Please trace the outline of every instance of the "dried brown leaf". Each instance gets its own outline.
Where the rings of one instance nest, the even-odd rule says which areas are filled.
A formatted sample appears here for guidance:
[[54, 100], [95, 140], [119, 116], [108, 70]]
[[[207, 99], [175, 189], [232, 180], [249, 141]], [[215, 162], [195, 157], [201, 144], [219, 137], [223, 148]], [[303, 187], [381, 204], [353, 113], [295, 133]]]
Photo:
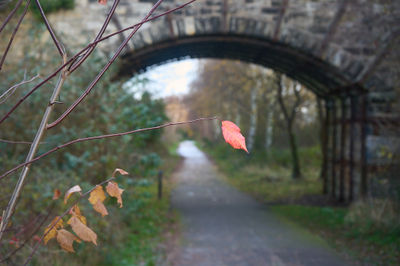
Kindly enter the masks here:
[[94, 190], [90, 193], [89, 202], [93, 205], [94, 205], [99, 201], [103, 202], [106, 198], [106, 196], [105, 194], [102, 186], [97, 185]]
[[106, 189], [107, 193], [112, 197], [113, 197], [117, 198], [117, 202], [120, 204], [120, 208], [122, 208], [123, 204], [122, 202], [122, 198], [121, 196], [124, 190], [118, 187], [118, 184], [115, 182], [111, 181], [109, 182], [108, 183]]
[[84, 241], [91, 242], [93, 242], [96, 246], [97, 244], [97, 234], [87, 226], [80, 221], [76, 216], [72, 216], [68, 222], [71, 226], [73, 231], [75, 232], [78, 237]]
[[75, 252], [73, 248], [73, 242], [76, 241], [79, 243], [82, 241], [74, 235], [68, 231], [64, 229], [61, 229], [57, 231], [57, 241], [61, 247], [63, 249], [69, 252]]
[[74, 205], [71, 210], [70, 214], [71, 214], [79, 219], [82, 223], [86, 225], [87, 224], [87, 220], [85, 216], [82, 215], [80, 210], [78, 206], [79, 205]]
[[46, 235], [44, 237], [44, 244], [47, 244], [48, 241], [53, 238], [57, 236], [57, 229], [62, 228], [63, 228], [63, 221], [60, 216], [56, 216], [52, 221], [45, 229], [44, 231]]
[[113, 172], [112, 177], [115, 177], [115, 174], [118, 173], [122, 175], [126, 175], [130, 174], [126, 171], [122, 169], [118, 168], [116, 168]]
[[81, 194], [82, 189], [81, 189], [79, 185], [77, 185], [73, 187], [68, 190], [65, 194], [64, 198], [64, 202], [66, 205], [67, 201], [72, 194], [78, 192]]
[[109, 214], [108, 213], [108, 212], [104, 204], [99, 200], [93, 205], [94, 210], [95, 210], [100, 213], [103, 217]]
[[53, 198], [51, 199], [56, 200], [60, 197], [61, 194], [61, 191], [59, 189], [55, 189], [54, 191]]

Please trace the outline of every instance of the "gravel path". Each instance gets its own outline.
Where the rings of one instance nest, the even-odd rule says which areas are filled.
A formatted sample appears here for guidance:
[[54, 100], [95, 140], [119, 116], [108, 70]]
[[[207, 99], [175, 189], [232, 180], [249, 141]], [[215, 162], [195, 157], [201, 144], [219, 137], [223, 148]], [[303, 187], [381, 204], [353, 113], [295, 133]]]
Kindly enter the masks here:
[[183, 225], [181, 246], [178, 253], [172, 265], [204, 266], [237, 265], [300, 265], [313, 266], [346, 265], [346, 263], [320, 239], [297, 227], [284, 222], [275, 216], [264, 206], [221, 180], [215, 167], [199, 149], [190, 141], [185, 141], [180, 144], [178, 151], [185, 159], [182, 167], [177, 174], [179, 184], [172, 194], [172, 204], [181, 214]]

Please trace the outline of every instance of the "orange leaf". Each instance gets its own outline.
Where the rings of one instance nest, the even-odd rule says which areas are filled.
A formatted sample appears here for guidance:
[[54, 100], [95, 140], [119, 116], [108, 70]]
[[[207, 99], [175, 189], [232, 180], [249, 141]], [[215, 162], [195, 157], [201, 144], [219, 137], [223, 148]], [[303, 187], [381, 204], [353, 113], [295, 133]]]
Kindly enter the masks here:
[[94, 210], [95, 210], [100, 213], [103, 217], [106, 215], [108, 215], [108, 212], [104, 204], [99, 200], [93, 205]]
[[113, 197], [117, 198], [117, 202], [120, 204], [120, 208], [122, 208], [123, 204], [122, 202], [122, 198], [121, 196], [124, 190], [118, 187], [118, 184], [115, 182], [109, 181], [106, 188], [107, 193], [112, 197]]
[[64, 229], [61, 229], [57, 231], [57, 241], [61, 247], [63, 249], [69, 252], [75, 252], [73, 248], [73, 241], [77, 241], [79, 243], [82, 241], [74, 235], [68, 231]]
[[103, 5], [106, 5], [107, 4], [107, 0], [98, 0], [98, 4], [99, 3]]
[[71, 195], [72, 194], [78, 192], [81, 194], [82, 189], [81, 189], [79, 185], [77, 185], [73, 187], [68, 190], [65, 194], [64, 198], [64, 202], [66, 205], [67, 201]]
[[99, 199], [102, 203], [106, 198], [106, 196], [105, 194], [102, 186], [97, 185], [94, 190], [90, 193], [89, 202], [93, 205], [95, 205]]
[[48, 241], [53, 238], [57, 236], [57, 229], [63, 227], [63, 220], [59, 217], [61, 216], [56, 216], [52, 221], [45, 229], [45, 234], [46, 234], [44, 238], [44, 244], [47, 244]]
[[113, 173], [112, 176], [113, 177], [115, 177], [115, 175], [117, 172], [121, 174], [122, 175], [126, 175], [130, 174], [126, 171], [122, 169], [118, 168], [116, 168]]
[[244, 136], [240, 133], [240, 128], [232, 122], [228, 121], [222, 121], [222, 130], [223, 136], [226, 142], [236, 149], [242, 149], [246, 151], [248, 154], [248, 151], [246, 147], [245, 140]]
[[53, 198], [51, 199], [56, 200], [60, 197], [61, 194], [61, 191], [59, 189], [55, 189], [54, 191]]
[[96, 245], [97, 245], [96, 240], [97, 242], [97, 234], [79, 220], [77, 217], [74, 216], [69, 219], [68, 224], [72, 225], [71, 226], [73, 231], [77, 234], [78, 237], [84, 241], [91, 242], [92, 242]]

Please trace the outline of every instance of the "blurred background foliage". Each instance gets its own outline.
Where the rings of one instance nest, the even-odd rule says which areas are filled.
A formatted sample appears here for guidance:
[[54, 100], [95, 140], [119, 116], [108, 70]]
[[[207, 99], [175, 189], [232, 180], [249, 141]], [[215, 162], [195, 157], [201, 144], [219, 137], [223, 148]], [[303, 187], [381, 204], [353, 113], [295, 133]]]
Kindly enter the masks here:
[[[115, 168], [122, 168], [130, 173], [129, 177], [120, 178], [116, 180], [125, 191], [123, 195], [124, 207], [119, 209], [115, 201], [110, 199], [106, 203], [110, 215], [103, 218], [93, 211], [86, 200], [82, 200], [80, 207], [88, 220], [88, 224], [99, 236], [99, 247], [87, 244], [74, 245], [78, 255], [70, 255], [61, 250], [55, 240], [50, 241], [47, 246], [40, 247], [33, 264], [46, 265], [129, 265], [155, 261], [160, 257], [154, 254], [158, 247], [155, 243], [168, 222], [169, 200], [157, 201], [156, 196], [156, 184], [153, 179], [160, 169], [169, 173], [179, 160], [177, 156], [171, 157], [160, 139], [163, 130], [156, 130], [127, 136], [76, 144], [57, 152], [33, 165], [15, 212], [12, 223], [8, 230], [6, 239], [17, 239], [11, 243], [3, 243], [1, 250], [2, 258], [12, 255], [7, 263], [20, 265], [27, 256], [36, 242], [32, 236], [41, 236], [45, 227], [55, 216], [60, 214], [68, 207], [62, 203], [62, 199], [56, 201], [52, 200], [54, 190], [59, 189], [63, 193], [72, 186], [79, 184], [85, 192], [96, 184], [110, 177]], [[56, 146], [77, 138], [120, 132], [159, 125], [167, 121], [164, 103], [144, 90], [138, 93], [123, 85], [124, 80], [112, 80], [112, 68], [103, 77], [88, 98], [66, 119], [58, 126], [48, 131], [40, 147], [38, 155]], [[17, 43], [13, 53], [1, 73], [0, 86], [6, 88], [37, 75], [41, 76], [30, 83], [20, 86], [4, 103], [0, 104], [0, 113], [4, 114], [23, 96], [61, 63], [57, 52], [46, 34], [43, 25], [34, 22], [34, 17], [28, 17], [29, 24], [21, 29], [22, 40]], [[0, 134], [0, 139], [32, 142], [55, 82], [56, 78], [36, 92], [7, 119]], [[89, 59], [74, 73], [67, 79], [59, 98], [52, 119], [56, 118], [82, 93], [106, 62], [106, 56], [95, 51]], [[0, 167], [3, 172], [24, 161], [30, 145], [0, 142]], [[18, 177], [17, 173], [0, 180], [1, 209], [5, 209]], [[40, 1], [50, 10], [68, 7], [73, 1]], [[143, 83], [141, 87], [146, 87], [146, 80], [137, 80]], [[16, 249], [20, 250], [15, 254], [11, 253]], [[50, 4], [56, 2], [61, 6]]]

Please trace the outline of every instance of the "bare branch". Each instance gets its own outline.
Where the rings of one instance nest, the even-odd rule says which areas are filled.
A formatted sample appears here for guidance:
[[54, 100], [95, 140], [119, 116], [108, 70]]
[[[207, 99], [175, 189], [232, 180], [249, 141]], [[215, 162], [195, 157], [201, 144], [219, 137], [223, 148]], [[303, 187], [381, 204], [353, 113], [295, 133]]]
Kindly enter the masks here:
[[[50, 129], [57, 125], [65, 119], [83, 100], [91, 91], [111, 65], [116, 59], [122, 51], [125, 46], [139, 29], [140, 28], [142, 24], [136, 27], [135, 27], [129, 35], [119, 47], [113, 56], [96, 77], [90, 84], [82, 95], [58, 118], [53, 122], [47, 126], [47, 129]], [[151, 15], [158, 7], [163, 1], [164, 0], [158, 0], [156, 4], [154, 5], [146, 16], [142, 21], [142, 22], [148, 19]]]
[[[66, 79], [65, 70], [63, 70], [50, 98], [48, 106], [47, 106], [36, 134], [25, 161], [27, 162], [33, 159], [36, 154], [36, 152], [45, 133], [47, 123], [54, 107], [52, 103], [56, 100]], [[0, 226], [0, 240], [1, 240], [5, 229], [7, 226], [9, 221], [13, 214], [16, 204], [17, 200], [19, 197], [27, 175], [29, 171], [29, 166], [24, 166], [24, 167], [20, 175], [9, 202], [7, 206], [1, 221]], [[65, 53], [62, 60], [65, 62], [67, 57]]]
[[23, 1], [24, 0], [19, 0], [16, 4], [13, 10], [9, 13], [7, 17], [2, 24], [0, 28], [0, 34], [2, 31], [8, 23], [11, 20], [15, 13], [21, 5]]
[[16, 141], [10, 140], [0, 139], [0, 142], [12, 144], [32, 144], [32, 142], [22, 141]]
[[0, 263], [3, 263], [7, 261], [16, 253], [25, 246], [28, 241], [36, 234], [46, 221], [52, 212], [52, 209], [53, 211], [55, 205], [53, 203], [48, 209], [46, 212], [47, 212], [47, 215], [42, 219], [38, 225], [32, 232], [25, 240], [22, 244], [21, 244], [15, 249], [5, 256], [4, 257], [1, 261], [0, 259]]
[[35, 79], [40, 77], [40, 75], [38, 73], [37, 75], [33, 77], [29, 80], [26, 80], [24, 77], [24, 80], [19, 83], [14, 85], [8, 89], [1, 95], [0, 96], [0, 104], [4, 103], [16, 90], [16, 89], [22, 85], [29, 83], [35, 80]]
[[17, 32], [28, 10], [29, 6], [31, 2], [31, 0], [28, 0], [24, 10], [16, 26], [15, 27], [11, 37], [0, 61], [0, 70], [1, 70], [7, 55], [12, 43]]
[[87, 141], [103, 139], [116, 137], [148, 131], [159, 129], [172, 126], [195, 123], [196, 122], [210, 120], [214, 120], [218, 117], [209, 117], [207, 118], [200, 118], [188, 121], [180, 122], [173, 122], [153, 127], [138, 129], [130, 131], [119, 133], [110, 134], [90, 137], [76, 139], [63, 144], [56, 147], [28, 161], [17, 166], [6, 172], [0, 176], [0, 180], [21, 168], [22, 167], [29, 165], [57, 151], [73, 144]]
[[87, 45], [87, 46], [77, 53], [52, 73], [45, 78], [42, 82], [38, 84], [34, 87], [14, 105], [0, 120], [0, 124], [4, 122], [19, 106], [23, 102], [38, 89], [44, 84], [54, 77], [66, 66], [73, 62], [83, 53], [92, 46], [98, 43], [116, 35], [128, 30], [144, 24], [148, 22], [156, 19], [165, 15], [173, 12], [180, 9], [198, 0], [192, 0], [188, 2], [154, 17], [144, 20], [134, 25], [108, 35], [94, 42]]
[[144, 24], [148, 22], [152, 21], [169, 14], [173, 12], [183, 8], [198, 0], [192, 0], [188, 2], [177, 7], [166, 11], [158, 15], [147, 19], [142, 21], [141, 22], [125, 28], [117, 31], [113, 33], [109, 34], [90, 44], [91, 45], [93, 45], [110, 38], [114, 36], [122, 33], [128, 30], [132, 29], [136, 27]]
[[[95, 39], [95, 41], [97, 41], [101, 38], [105, 31], [110, 21], [113, 16], [118, 5], [120, 1], [121, 0], [115, 0], [106, 18], [106, 19], [101, 28]], [[78, 59], [76, 63], [74, 62], [72, 63], [70, 68], [68, 69], [70, 73], [74, 72], [89, 56], [93, 51], [98, 43], [94, 43], [86, 52], [82, 57]]]
[[41, 5], [40, 4], [39, 0], [35, 0], [36, 4], [38, 7], [41, 15], [47, 28], [47, 29], [51, 36], [58, 51], [61, 56], [63, 56], [65, 53], [63, 46], [59, 40], [57, 38], [43, 10]]

